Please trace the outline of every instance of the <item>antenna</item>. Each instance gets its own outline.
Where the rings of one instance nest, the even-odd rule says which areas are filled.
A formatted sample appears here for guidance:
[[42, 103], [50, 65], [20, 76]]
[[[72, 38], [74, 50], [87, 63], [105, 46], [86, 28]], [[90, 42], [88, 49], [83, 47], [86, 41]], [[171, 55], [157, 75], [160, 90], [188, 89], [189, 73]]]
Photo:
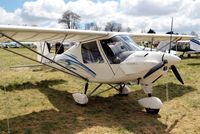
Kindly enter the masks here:
[[173, 30], [172, 32], [173, 28], [173, 18], [172, 16], [171, 24], [171, 28], [170, 37], [170, 41], [169, 52], [170, 54], [170, 51], [172, 43], [172, 38]]

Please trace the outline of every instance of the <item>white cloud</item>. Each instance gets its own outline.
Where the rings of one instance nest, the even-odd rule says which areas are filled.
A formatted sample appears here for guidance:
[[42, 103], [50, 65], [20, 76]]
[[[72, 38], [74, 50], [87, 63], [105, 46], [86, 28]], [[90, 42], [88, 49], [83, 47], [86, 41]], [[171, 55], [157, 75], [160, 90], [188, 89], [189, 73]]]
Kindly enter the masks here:
[[178, 11], [182, 3], [181, 0], [172, 0], [168, 1], [160, 0], [133, 0], [135, 1], [127, 0], [121, 0], [120, 5], [122, 11], [127, 14], [137, 16], [157, 16], [168, 15], [170, 14]]
[[10, 13], [8, 12], [4, 9], [0, 7], [0, 13], [1, 19], [0, 20], [0, 24], [13, 24], [11, 25], [16, 24], [14, 25], [19, 24], [21, 23], [21, 18], [14, 13]]
[[120, 23], [125, 27], [130, 27], [136, 32], [141, 32], [141, 30], [146, 30], [147, 32], [149, 28], [151, 28], [158, 32], [166, 32], [170, 30], [171, 17], [174, 16], [174, 31], [188, 33], [192, 31], [200, 32], [200, 9], [199, 11], [200, 4], [200, 0], [169, 0], [165, 1], [157, 0], [120, 0], [120, 2], [116, 1], [104, 0], [103, 1], [97, 0], [94, 1], [90, 0], [78, 0], [74, 1], [64, 2], [64, 0], [37, 0], [33, 1], [29, 1], [25, 2], [22, 8], [14, 10], [16, 12], [8, 12], [4, 9], [0, 7], [0, 16], [5, 19], [0, 20], [0, 24], [21, 24], [36, 25], [48, 27], [61, 27], [61, 25], [57, 24], [57, 20], [61, 17], [63, 12], [70, 9], [81, 16], [81, 23], [94, 22], [94, 21], [101, 26], [105, 25], [106, 22], [113, 20]]
[[36, 0], [38, 1], [25, 2], [22, 8], [23, 9], [18, 9], [18, 15], [21, 16], [21, 17], [25, 23], [32, 24], [37, 24], [35, 23], [42, 25], [49, 22], [49, 21], [53, 21], [57, 20], [64, 11], [65, 9], [65, 5], [64, 0]]
[[84, 22], [90, 22], [92, 20], [98, 20], [103, 19], [107, 17], [112, 14], [116, 13], [117, 11], [118, 3], [116, 1], [112, 1], [98, 2], [96, 3], [90, 0], [78, 0], [74, 2], [72, 2], [72, 1], [66, 4], [66, 9], [72, 10], [73, 11], [79, 14], [82, 18]]
[[192, 3], [185, 2], [184, 9], [182, 9], [186, 12], [187, 16], [188, 17], [194, 19], [199, 19], [200, 17], [200, 9], [199, 11], [200, 4], [200, 0], [197, 0]]

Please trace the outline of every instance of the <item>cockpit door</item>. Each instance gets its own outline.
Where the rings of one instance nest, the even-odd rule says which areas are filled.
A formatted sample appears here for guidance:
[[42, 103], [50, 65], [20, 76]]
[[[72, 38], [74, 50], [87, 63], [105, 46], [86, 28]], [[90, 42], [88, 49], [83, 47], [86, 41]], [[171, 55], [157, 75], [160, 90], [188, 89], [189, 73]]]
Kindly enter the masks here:
[[114, 74], [111, 67], [109, 65], [104, 56], [103, 56], [101, 51], [99, 51], [99, 47], [96, 41], [94, 41], [90, 42], [81, 44], [81, 50], [82, 58], [84, 65], [85, 65], [92, 70], [96, 74], [95, 77], [93, 77], [89, 78], [93, 81], [100, 82], [108, 82], [113, 78]]
[[125, 75], [121, 68], [120, 63], [121, 63], [125, 60], [133, 53], [136, 51], [139, 51], [140, 49], [128, 36], [122, 35], [117, 35], [112, 37], [108, 39], [106, 39], [100, 40], [100, 45], [102, 48], [104, 54], [107, 59], [110, 66], [111, 67], [115, 77], [113, 78], [118, 79], [119, 77], [123, 77]]

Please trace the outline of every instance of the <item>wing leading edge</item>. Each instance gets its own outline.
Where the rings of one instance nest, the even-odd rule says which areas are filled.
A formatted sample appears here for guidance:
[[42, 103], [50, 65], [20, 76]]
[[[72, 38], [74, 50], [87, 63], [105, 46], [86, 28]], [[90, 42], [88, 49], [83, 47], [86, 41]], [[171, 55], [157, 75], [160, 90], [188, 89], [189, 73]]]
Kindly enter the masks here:
[[[145, 41], [153, 41], [151, 40], [158, 41], [169, 40], [169, 39], [171, 35], [167, 34], [154, 34], [136, 33], [116, 32], [95, 31], [83, 30], [66, 29], [52, 28], [31, 27], [25, 26], [16, 26], [4, 25], [0, 25], [0, 33], [4, 34], [20, 42], [42, 42], [46, 41], [53, 42], [70, 41], [83, 42], [88, 40], [92, 40], [105, 37], [119, 34], [128, 35], [136, 42]], [[172, 40], [180, 39], [183, 40], [189, 40], [195, 37], [188, 35], [172, 35]], [[0, 42], [6, 42], [10, 41], [9, 39], [5, 37], [0, 37]]]
[[[45, 41], [54, 42], [69, 41], [75, 41], [80, 42], [97, 38], [100, 38], [106, 36], [110, 35], [108, 34], [110, 33], [106, 32], [79, 30], [68, 29], [50, 28], [33, 27], [21, 26], [14, 26], [0, 25], [0, 33], [4, 34], [20, 42], [41, 42]], [[0, 42], [6, 42], [10, 41], [10, 40], [4, 37], [0, 37]]]
[[[156, 41], [163, 41], [170, 40], [170, 36], [172, 35], [168, 34], [154, 34], [140, 33], [134, 34], [136, 33], [130, 33], [128, 34], [135, 42], [148, 41], [153, 41], [151, 40]], [[177, 35], [173, 34], [172, 37], [172, 41], [185, 40], [189, 40], [193, 38], [194, 38], [194, 36], [188, 35]]]

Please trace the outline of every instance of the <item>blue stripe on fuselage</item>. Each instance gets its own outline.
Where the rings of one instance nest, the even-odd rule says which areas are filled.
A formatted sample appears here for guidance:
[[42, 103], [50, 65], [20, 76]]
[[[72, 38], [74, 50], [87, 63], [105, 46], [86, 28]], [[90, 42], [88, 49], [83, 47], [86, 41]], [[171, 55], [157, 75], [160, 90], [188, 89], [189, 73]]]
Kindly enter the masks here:
[[66, 56], [72, 59], [73, 60], [67, 59], [66, 58], [67, 61], [66, 62], [70, 61], [74, 63], [75, 63], [75, 64], [80, 66], [88, 72], [92, 74], [93, 77], [96, 76], [96, 73], [86, 66], [80, 62], [74, 57], [76, 56], [65, 54], [64, 55]]

